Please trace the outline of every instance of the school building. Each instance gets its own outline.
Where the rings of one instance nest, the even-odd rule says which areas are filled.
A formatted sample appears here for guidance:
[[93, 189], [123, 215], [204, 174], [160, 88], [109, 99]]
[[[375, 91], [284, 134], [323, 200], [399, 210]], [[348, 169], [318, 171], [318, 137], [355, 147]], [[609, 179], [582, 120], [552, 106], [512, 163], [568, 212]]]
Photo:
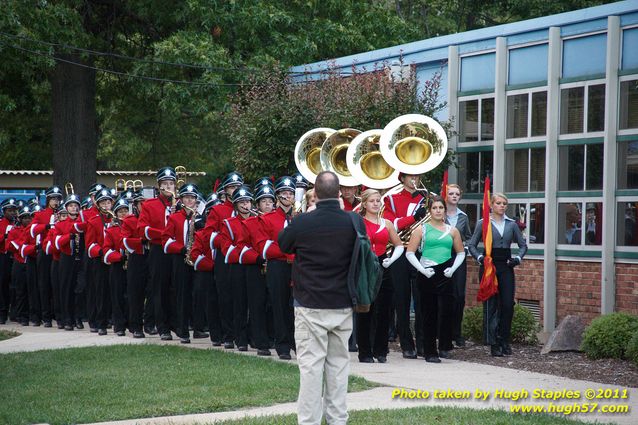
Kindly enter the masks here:
[[[400, 62], [414, 70], [421, 84], [440, 71], [442, 75], [441, 97], [449, 104], [435, 119], [453, 122], [454, 136], [450, 138], [450, 146], [458, 155], [458, 168], [449, 169], [450, 182], [457, 182], [464, 190], [464, 208], [474, 224], [479, 216], [485, 175], [493, 179], [493, 191], [506, 193], [510, 200], [508, 215], [525, 224], [524, 233], [530, 249], [523, 263], [516, 271], [516, 300], [536, 311], [546, 331], [551, 331], [567, 314], [577, 314], [587, 321], [601, 314], [619, 311], [638, 313], [638, 2], [631, 0], [519, 22], [444, 36], [296, 67], [292, 71], [314, 73], [319, 79], [323, 70], [334, 66], [347, 72], [354, 66], [370, 68], [387, 62], [393, 69]], [[469, 260], [467, 303], [475, 305], [479, 269]]]

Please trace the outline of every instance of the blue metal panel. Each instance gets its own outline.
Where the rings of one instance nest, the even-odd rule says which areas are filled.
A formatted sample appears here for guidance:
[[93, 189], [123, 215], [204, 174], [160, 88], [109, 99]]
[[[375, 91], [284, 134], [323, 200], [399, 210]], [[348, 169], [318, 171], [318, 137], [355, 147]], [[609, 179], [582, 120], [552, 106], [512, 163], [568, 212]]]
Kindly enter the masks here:
[[517, 34], [512, 35], [507, 37], [507, 46], [513, 46], [521, 44], [530, 43], [548, 40], [548, 35], [549, 33], [547, 29], [542, 30], [534, 31]]
[[628, 29], [623, 31], [623, 35], [622, 37], [623, 41], [622, 54], [622, 65], [621, 69], [638, 69], [638, 28], [634, 28], [632, 29]]
[[[417, 72], [418, 90], [419, 95], [422, 93], [426, 82], [432, 78], [436, 72], [441, 72], [441, 82], [439, 94], [439, 102], [447, 102], [448, 72], [447, 64], [437, 63], [428, 63], [417, 67], [416, 72]], [[435, 118], [439, 121], [448, 121], [449, 111], [447, 105], [445, 108], [435, 114], [434, 118]]]
[[633, 12], [635, 13], [628, 13], [620, 16], [620, 25], [624, 27], [625, 26], [633, 25], [638, 24], [638, 12]]
[[465, 57], [461, 59], [461, 72], [460, 91], [466, 91], [488, 89], [493, 89], [495, 82], [495, 53]]
[[541, 44], [532, 46], [509, 50], [509, 67], [508, 84], [523, 84], [547, 80], [548, 48], [548, 44]]
[[459, 53], [460, 55], [477, 52], [488, 50], [492, 50], [496, 48], [496, 38], [486, 39], [472, 42], [470, 43], [466, 43], [459, 45]]
[[608, 29], [607, 28], [607, 17], [599, 19], [582, 22], [574, 23], [575, 24], [561, 26], [561, 37], [565, 37], [589, 33]]
[[572, 39], [563, 41], [563, 51], [562, 78], [568, 78], [605, 73], [606, 57], [606, 44], [607, 34], [596, 35]]

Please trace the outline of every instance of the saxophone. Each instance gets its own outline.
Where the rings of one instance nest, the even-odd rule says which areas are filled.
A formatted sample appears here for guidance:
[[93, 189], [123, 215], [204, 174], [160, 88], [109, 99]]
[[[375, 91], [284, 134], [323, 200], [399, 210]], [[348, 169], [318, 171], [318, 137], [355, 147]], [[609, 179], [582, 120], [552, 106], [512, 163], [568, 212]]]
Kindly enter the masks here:
[[196, 211], [184, 205], [182, 207], [191, 214], [188, 233], [186, 251], [184, 261], [188, 266], [193, 267], [194, 263], [191, 258], [191, 254], [194, 242], [195, 225]]

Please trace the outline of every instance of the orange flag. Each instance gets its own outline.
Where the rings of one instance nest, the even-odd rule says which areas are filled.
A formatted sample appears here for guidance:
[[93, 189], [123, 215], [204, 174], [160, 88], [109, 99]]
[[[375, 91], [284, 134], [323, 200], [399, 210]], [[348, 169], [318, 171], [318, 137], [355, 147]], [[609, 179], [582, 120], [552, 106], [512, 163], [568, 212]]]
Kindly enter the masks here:
[[442, 200], [447, 201], [447, 196], [448, 176], [448, 171], [447, 168], [444, 172], [443, 176], [443, 180], [441, 190], [441, 194], [440, 196], [444, 199]]
[[498, 293], [498, 283], [496, 275], [496, 270], [491, 256], [492, 246], [492, 229], [490, 219], [490, 178], [486, 177], [484, 185], [484, 190], [482, 222], [482, 237], [485, 249], [484, 264], [484, 272], [480, 284], [477, 296], [477, 300], [481, 302], [485, 301], [494, 295]]

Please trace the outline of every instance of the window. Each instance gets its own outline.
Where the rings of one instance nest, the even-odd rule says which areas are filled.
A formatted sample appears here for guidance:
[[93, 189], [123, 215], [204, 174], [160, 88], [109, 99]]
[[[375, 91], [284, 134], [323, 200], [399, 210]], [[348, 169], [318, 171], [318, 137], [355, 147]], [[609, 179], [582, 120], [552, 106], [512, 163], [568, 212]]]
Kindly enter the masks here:
[[596, 84], [594, 85], [589, 85], [564, 88], [561, 91], [560, 118], [560, 134], [577, 134], [587, 132], [604, 131], [605, 100], [605, 84]]
[[495, 53], [461, 57], [460, 90], [464, 91], [487, 90], [494, 89], [495, 79]]
[[618, 161], [617, 168], [618, 172], [617, 181], [617, 185], [618, 189], [638, 189], [638, 141], [634, 141], [632, 142], [628, 142], [618, 143]]
[[492, 177], [493, 163], [493, 154], [490, 150], [485, 152], [473, 152], [461, 153], [458, 155], [459, 173], [459, 183], [464, 193], [483, 193], [483, 184], [486, 176]]
[[569, 39], [563, 41], [563, 50], [562, 73], [562, 78], [575, 78], [596, 75], [605, 73], [606, 59], [606, 46], [607, 38], [606, 34], [598, 34], [589, 36]]
[[617, 237], [616, 244], [620, 246], [638, 246], [638, 228], [637, 224], [638, 218], [638, 201], [624, 201], [617, 203]]
[[506, 150], [506, 175], [505, 190], [508, 192], [529, 192], [544, 191], [545, 171], [545, 148], [534, 148], [532, 149], [510, 149]]
[[506, 211], [506, 215], [516, 221], [524, 236], [527, 242], [531, 244], [544, 244], [544, 203], [531, 203], [524, 201], [525, 202], [514, 203], [510, 202]]
[[564, 191], [599, 190], [602, 189], [603, 164], [603, 144], [591, 144], [589, 145], [571, 145], [559, 147], [559, 190]]
[[620, 86], [619, 127], [621, 130], [626, 129], [638, 129], [638, 79], [633, 79], [635, 80], [621, 81]]
[[548, 58], [548, 43], [520, 48], [512, 49], [509, 52], [509, 65], [508, 84], [512, 85], [519, 84], [526, 84], [538, 82], [543, 82], [547, 80]]
[[622, 70], [634, 69], [638, 69], [638, 49], [636, 49], [636, 45], [638, 45], [638, 28], [631, 28], [623, 31], [622, 61]]
[[602, 202], [566, 202], [558, 204], [558, 227], [559, 229], [557, 242], [560, 244], [577, 245], [601, 245], [602, 237]]
[[[542, 136], [546, 135], [547, 105], [547, 95], [546, 91], [509, 95], [507, 98], [507, 125], [506, 136], [508, 139], [515, 138], [524, 138]], [[531, 102], [531, 109], [529, 106]]]
[[459, 101], [459, 114], [460, 118], [459, 133], [459, 142], [469, 142], [492, 141], [494, 138], [494, 97], [489, 97], [463, 101]]

